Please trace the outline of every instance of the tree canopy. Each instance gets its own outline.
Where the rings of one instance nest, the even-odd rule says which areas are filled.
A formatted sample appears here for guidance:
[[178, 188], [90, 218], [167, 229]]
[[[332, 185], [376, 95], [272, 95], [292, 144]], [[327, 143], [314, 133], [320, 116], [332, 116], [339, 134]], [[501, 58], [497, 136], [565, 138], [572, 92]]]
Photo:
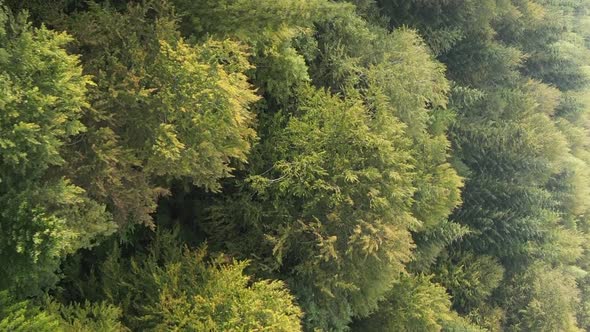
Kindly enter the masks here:
[[590, 329], [590, 0], [475, 0], [453, 1], [415, 0], [53, 0], [0, 0], [0, 330], [21, 331], [581, 331]]

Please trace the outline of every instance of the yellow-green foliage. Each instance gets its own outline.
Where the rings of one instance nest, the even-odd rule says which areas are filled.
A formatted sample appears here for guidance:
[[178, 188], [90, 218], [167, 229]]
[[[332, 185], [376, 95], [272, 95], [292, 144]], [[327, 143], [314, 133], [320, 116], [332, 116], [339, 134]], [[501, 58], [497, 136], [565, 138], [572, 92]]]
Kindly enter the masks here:
[[422, 331], [426, 332], [435, 331], [451, 331], [482, 332], [483, 330], [471, 324], [451, 310], [450, 297], [442, 286], [431, 281], [431, 277], [420, 275], [415, 276], [405, 275], [399, 279], [380, 305], [381, 309], [364, 319], [353, 323], [351, 331], [396, 331], [405, 332]]
[[179, 180], [213, 191], [219, 191], [219, 179], [230, 176], [236, 162], [243, 163], [256, 136], [252, 128], [254, 116], [249, 110], [252, 103], [258, 100], [244, 73], [251, 68], [245, 48], [235, 41], [210, 39], [198, 44], [187, 43], [178, 33], [172, 7], [166, 2], [149, 1], [142, 4], [130, 2], [121, 12], [108, 5], [89, 4], [89, 11], [73, 15], [58, 25], [72, 31], [76, 40], [76, 47], [84, 57], [86, 71], [93, 75], [93, 87], [89, 92], [92, 110], [84, 120], [90, 129], [76, 146], [72, 171], [91, 193], [109, 204], [118, 223], [138, 222], [153, 226], [150, 214], [154, 211], [157, 197], [166, 192], [168, 181]]
[[30, 305], [28, 301], [17, 301], [6, 291], [2, 291], [0, 294], [0, 329], [4, 331], [24, 332], [31, 331], [49, 332], [58, 330], [60, 326], [59, 318], [47, 312], [41, 311], [40, 308]]
[[580, 299], [574, 276], [563, 270], [538, 264], [511, 278], [505, 294], [505, 300], [512, 310], [507, 311], [507, 316], [505, 330], [510, 331], [577, 331], [581, 331], [577, 326], [575, 314], [575, 309]]
[[187, 330], [194, 331], [297, 331], [301, 329], [301, 311], [295, 303], [294, 297], [290, 295], [283, 282], [274, 280], [254, 280], [243, 274], [248, 262], [238, 262], [222, 257], [210, 263], [205, 262], [205, 248], [192, 250], [180, 244], [172, 233], [159, 233], [151, 244], [147, 253], [134, 256], [128, 260], [120, 257], [120, 252], [116, 247], [102, 267], [98, 276], [99, 283], [93, 285], [103, 292], [108, 302], [120, 305], [122, 310], [122, 320], [129, 329], [136, 331]]
[[61, 167], [66, 163], [63, 150], [79, 135], [88, 130], [80, 121], [84, 108], [88, 106], [86, 94], [90, 79], [84, 75], [77, 56], [69, 55], [63, 47], [73, 39], [67, 34], [51, 31], [44, 27], [34, 28], [28, 23], [26, 14], [15, 16], [0, 6], [0, 109], [0, 212], [0, 259], [5, 267], [0, 270], [0, 289], [8, 287], [18, 287], [28, 294], [36, 293], [40, 287], [53, 285], [56, 280], [54, 272], [58, 267], [61, 258], [81, 248], [92, 246], [98, 236], [112, 233], [115, 228], [105, 207], [90, 198], [85, 190], [74, 184]]
[[20, 301], [11, 296], [6, 291], [0, 292], [0, 330], [4, 331], [19, 332], [28, 332], [32, 331], [49, 332], [82, 332], [86, 331], [117, 332], [128, 331], [119, 321], [121, 313], [120, 309], [115, 306], [103, 303], [99, 304], [92, 304], [87, 301], [83, 306], [78, 304], [64, 305], [46, 300], [41, 304], [36, 304], [26, 300]]
[[390, 288], [391, 276], [403, 271], [403, 263], [409, 261], [411, 245], [408, 229], [417, 223], [409, 212], [413, 192], [409, 153], [396, 151], [396, 147], [407, 146], [408, 140], [403, 137], [403, 126], [389, 114], [381, 113], [372, 118], [358, 100], [342, 100], [325, 92], [307, 86], [299, 91], [300, 105], [294, 116], [278, 113], [273, 119], [275, 125], [286, 120], [285, 128], [275, 131], [259, 148], [259, 153], [274, 157], [273, 163], [266, 165], [256, 165], [248, 179], [249, 186], [238, 196], [215, 209], [213, 222], [207, 225], [213, 238], [229, 242], [229, 249], [237, 254], [252, 252], [265, 259], [254, 262], [262, 269], [269, 269], [273, 274], [283, 270], [288, 274], [276, 274], [289, 281], [290, 286], [298, 291], [309, 322], [323, 327], [336, 326], [342, 327], [352, 314], [365, 315], [371, 311], [382, 294]]
[[[125, 0], [0, 0], [0, 13], [0, 330], [53, 330], [339, 331], [354, 330], [384, 331], [575, 331], [590, 328], [590, 164], [589, 115], [590, 0]], [[196, 247], [206, 241], [210, 256]], [[164, 230], [177, 227], [177, 239]]]

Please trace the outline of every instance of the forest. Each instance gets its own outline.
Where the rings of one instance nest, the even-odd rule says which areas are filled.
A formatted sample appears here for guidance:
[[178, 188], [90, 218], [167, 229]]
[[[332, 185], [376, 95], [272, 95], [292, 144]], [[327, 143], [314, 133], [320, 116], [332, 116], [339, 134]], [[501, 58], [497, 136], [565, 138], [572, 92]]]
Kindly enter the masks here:
[[0, 331], [35, 332], [185, 331], [552, 332], [590, 331], [590, 0], [0, 0]]

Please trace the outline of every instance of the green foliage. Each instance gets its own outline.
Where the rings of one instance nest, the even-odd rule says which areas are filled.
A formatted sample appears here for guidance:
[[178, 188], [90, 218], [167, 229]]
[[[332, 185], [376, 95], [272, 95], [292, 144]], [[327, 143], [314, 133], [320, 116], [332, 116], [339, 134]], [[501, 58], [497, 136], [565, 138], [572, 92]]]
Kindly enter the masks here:
[[22, 332], [31, 331], [50, 332], [58, 330], [60, 326], [59, 318], [51, 314], [42, 311], [38, 308], [30, 305], [27, 301], [17, 301], [6, 291], [2, 291], [0, 294], [0, 329], [4, 331], [9, 331]]
[[514, 276], [510, 280], [504, 295], [508, 305], [514, 310], [508, 311], [504, 327], [506, 331], [581, 331], [576, 325], [576, 319], [573, 313], [579, 299], [579, 295], [574, 277], [565, 272], [542, 265], [535, 265], [522, 273]]
[[453, 300], [453, 305], [464, 313], [472, 311], [482, 306], [492, 293], [499, 285], [503, 278], [504, 269], [493, 257], [480, 255], [478, 256], [468, 253], [463, 255], [455, 255], [459, 257], [442, 257], [433, 269], [435, 273], [435, 280], [444, 285], [451, 295]]
[[417, 276], [404, 276], [397, 282], [381, 304], [381, 309], [365, 319], [355, 322], [352, 326], [352, 331], [463, 331], [476, 332], [483, 331], [460, 317], [450, 309], [450, 301], [449, 296], [441, 285], [432, 282], [430, 277], [419, 275]]
[[459, 240], [470, 233], [468, 228], [460, 224], [448, 221], [443, 221], [435, 226], [424, 229], [421, 232], [414, 234], [414, 238], [416, 245], [415, 256], [410, 265], [412, 270], [421, 271], [428, 271], [432, 264], [435, 263], [439, 255], [441, 255], [446, 247]]
[[[456, 218], [464, 221], [483, 234], [465, 238], [476, 249], [502, 257], [524, 255], [529, 241], [542, 239], [544, 231], [553, 224], [556, 216], [551, 210], [555, 204], [550, 194], [544, 187], [552, 177], [562, 169], [564, 162], [567, 158], [567, 140], [548, 115], [539, 112], [539, 105], [529, 91], [510, 90], [490, 92], [467, 111], [461, 112], [453, 134], [464, 164], [471, 169], [470, 180], [466, 185], [465, 205], [455, 213]], [[479, 204], [484, 201], [488, 204]]]
[[[309, 65], [310, 81], [342, 96], [337, 96], [308, 86], [307, 74], [294, 82], [290, 89], [272, 90], [266, 78], [260, 83], [269, 102], [261, 107], [261, 142], [252, 156], [245, 183], [235, 182], [239, 194], [230, 196], [211, 211], [211, 220], [204, 227], [215, 245], [245, 258], [252, 259], [259, 274], [286, 279], [301, 299], [308, 328], [344, 329], [351, 316], [365, 316], [375, 309], [380, 296], [391, 287], [391, 275], [403, 271], [402, 264], [408, 261], [411, 244], [408, 230], [425, 226], [434, 227], [445, 218], [458, 203], [461, 180], [447, 162], [448, 142], [443, 132], [452, 114], [444, 110], [449, 85], [444, 76], [444, 68], [434, 60], [415, 32], [406, 30], [393, 33], [369, 25], [348, 6], [334, 6], [332, 13], [313, 13], [317, 23], [314, 36], [305, 30], [290, 42]], [[264, 50], [255, 53], [254, 63], [265, 63], [253, 75], [257, 81], [271, 70], [285, 71], [280, 64], [266, 62], [275, 49], [263, 34], [254, 46]], [[306, 22], [286, 19], [286, 26], [313, 28]], [[224, 32], [239, 36], [243, 31]], [[408, 79], [417, 76], [425, 78], [419, 81]]]
[[315, 19], [327, 14], [335, 7], [323, 0], [295, 0], [275, 1], [269, 0], [247, 1], [216, 1], [210, 0], [198, 1], [174, 0], [175, 5], [183, 15], [181, 25], [182, 31], [197, 40], [202, 40], [208, 36], [237, 39], [249, 45], [252, 51], [251, 60], [257, 69], [250, 71], [250, 76], [262, 94], [272, 101], [286, 102], [296, 86], [310, 80], [305, 58], [305, 52], [300, 53], [296, 49], [297, 44], [303, 44], [310, 52], [314, 52], [314, 47], [311, 35]]
[[379, 112], [372, 119], [362, 104], [354, 100], [341, 100], [323, 91], [306, 88], [301, 90], [299, 108], [291, 118], [279, 113], [271, 120], [286, 121], [285, 129], [275, 130], [258, 149], [258, 153], [275, 157], [273, 164], [257, 166], [241, 193], [214, 210], [212, 222], [208, 224], [208, 230], [215, 242], [224, 241], [229, 249], [237, 254], [254, 253], [253, 257], [262, 257], [259, 268], [283, 276], [298, 293], [310, 324], [327, 328], [331, 325], [342, 329], [351, 315], [365, 315], [374, 308], [379, 297], [390, 287], [390, 276], [403, 271], [403, 263], [409, 260], [411, 244], [407, 229], [416, 223], [409, 211], [413, 189], [409, 180], [409, 154], [394, 149], [409, 143], [403, 136], [402, 125], [388, 114]]
[[[428, 44], [448, 68], [448, 76], [457, 83], [452, 90], [450, 107], [458, 113], [451, 126], [451, 141], [455, 157], [453, 163], [467, 179], [463, 193], [463, 205], [453, 213], [452, 219], [468, 227], [470, 231], [448, 241], [450, 248], [433, 251], [442, 254], [430, 270], [453, 294], [454, 307], [482, 326], [495, 331], [500, 331], [504, 313], [509, 326], [517, 326], [522, 330], [576, 330], [574, 316], [576, 305], [564, 304], [565, 295], [541, 295], [539, 290], [524, 287], [522, 292], [530, 298], [544, 297], [530, 306], [527, 316], [517, 314], [509, 296], [497, 297], [507, 292], [507, 283], [500, 282], [503, 269], [510, 275], [520, 275], [526, 266], [533, 266], [530, 277], [542, 274], [535, 261], [562, 267], [582, 279], [587, 272], [571, 265], [585, 266], [586, 216], [586, 183], [588, 138], [585, 101], [587, 78], [587, 1], [519, 1], [377, 1], [392, 27], [408, 25], [419, 30]], [[434, 250], [420, 240], [430, 232], [416, 236], [419, 254], [423, 255]], [[569, 284], [569, 290], [558, 290], [573, 299], [574, 284]], [[562, 305], [559, 314], [556, 309], [550, 314], [544, 310], [553, 305]], [[414, 265], [422, 270], [428, 269], [431, 258], [424, 263]], [[533, 283], [519, 278], [513, 285]]]
[[87, 301], [82, 305], [76, 303], [69, 305], [62, 305], [55, 302], [49, 302], [46, 310], [53, 313], [61, 318], [61, 327], [64, 332], [76, 332], [91, 331], [104, 332], [127, 331], [127, 330], [120, 321], [121, 315], [121, 309], [111, 304], [101, 303], [92, 304]]
[[244, 73], [252, 67], [247, 60], [245, 49], [235, 42], [227, 40], [210, 40], [194, 45], [183, 40], [176, 29], [176, 18], [168, 2], [149, 1], [142, 4], [130, 4], [121, 12], [108, 5], [89, 4], [89, 10], [69, 16], [61, 26], [72, 31], [76, 40], [76, 49], [82, 53], [86, 71], [94, 75], [94, 85], [91, 91], [92, 110], [84, 120], [91, 129], [80, 140], [72, 157], [77, 161], [72, 171], [91, 193], [109, 204], [118, 223], [136, 222], [152, 225], [151, 213], [155, 211], [155, 198], [166, 192], [169, 182], [173, 180], [183, 181], [213, 191], [220, 190], [218, 179], [230, 176], [236, 162], [245, 162], [247, 153], [256, 134], [252, 128], [253, 116], [248, 109], [257, 98]]
[[590, 292], [588, 282], [589, 280], [588, 275], [578, 280], [578, 287], [580, 291], [580, 302], [577, 308], [576, 313], [576, 318], [580, 328], [583, 329], [588, 329], [590, 326], [590, 297], [589, 299]]
[[[589, 112], [590, 0], [309, 0], [172, 0], [6, 1], [10, 9], [0, 8], [0, 264], [0, 291], [0, 325], [0, 329], [76, 331], [165, 330], [393, 331], [574, 331], [590, 327], [590, 246], [590, 121]], [[206, 239], [214, 260], [208, 260], [204, 249], [190, 250]], [[160, 229], [176, 227], [183, 233], [177, 236]], [[48, 289], [52, 297], [36, 297]]]
[[34, 28], [27, 23], [25, 14], [14, 17], [5, 8], [0, 8], [0, 88], [3, 92], [0, 97], [0, 219], [0, 259], [5, 267], [0, 272], [0, 288], [17, 287], [30, 294], [38, 291], [40, 287], [52, 286], [56, 280], [54, 273], [62, 257], [79, 249], [92, 246], [99, 236], [112, 233], [115, 228], [104, 206], [91, 199], [85, 190], [73, 183], [63, 169], [65, 163], [63, 150], [74, 141], [74, 137], [86, 131], [85, 127], [80, 121], [84, 108], [88, 106], [85, 89], [91, 83], [88, 77], [83, 75], [78, 58], [67, 53], [63, 47], [72, 40], [67, 34], [52, 32], [44, 27]]
[[114, 306], [105, 304], [91, 304], [87, 301], [83, 307], [78, 304], [68, 305], [62, 305], [52, 301], [47, 300], [43, 307], [33, 304], [29, 301], [18, 301], [7, 292], [4, 291], [0, 293], [0, 329], [4, 331], [25, 332], [31, 331], [64, 332], [72, 332], [95, 331], [105, 332], [126, 331], [119, 321], [120, 310]]
[[282, 282], [267, 280], [254, 281], [243, 274], [248, 262], [237, 262], [221, 256], [212, 263], [205, 263], [205, 249], [190, 250], [176, 241], [176, 235], [171, 233], [158, 233], [146, 253], [139, 253], [129, 259], [122, 258], [117, 246], [101, 267], [97, 279], [92, 279], [86, 287], [99, 289], [108, 303], [119, 303], [123, 313], [122, 318], [126, 326], [133, 330], [150, 331], [173, 330], [208, 331], [251, 331], [255, 330], [294, 331], [300, 330], [301, 312]]

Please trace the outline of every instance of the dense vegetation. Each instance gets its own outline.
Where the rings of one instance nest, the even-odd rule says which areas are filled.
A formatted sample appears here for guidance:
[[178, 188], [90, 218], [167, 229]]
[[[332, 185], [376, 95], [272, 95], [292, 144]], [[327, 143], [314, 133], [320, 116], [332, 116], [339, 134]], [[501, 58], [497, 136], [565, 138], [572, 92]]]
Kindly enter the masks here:
[[590, 319], [590, 0], [93, 0], [0, 0], [0, 331], [589, 331]]

